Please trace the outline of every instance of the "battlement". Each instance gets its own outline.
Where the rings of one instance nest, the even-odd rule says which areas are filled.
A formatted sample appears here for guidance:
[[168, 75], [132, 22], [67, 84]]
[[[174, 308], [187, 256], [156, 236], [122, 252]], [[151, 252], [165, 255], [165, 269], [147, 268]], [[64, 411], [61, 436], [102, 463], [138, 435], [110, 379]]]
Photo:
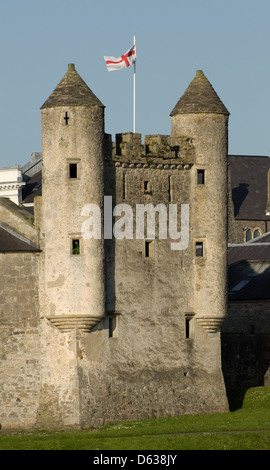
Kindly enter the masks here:
[[171, 161], [172, 159], [180, 163], [191, 163], [194, 159], [194, 148], [192, 139], [186, 136], [179, 136], [176, 140], [174, 137], [174, 144], [176, 141], [176, 145], [171, 145], [171, 136], [158, 134], [154, 135], [146, 135], [143, 144], [142, 141], [142, 135], [139, 133], [128, 132], [116, 134], [115, 142], [112, 141], [112, 136], [108, 134], [105, 134], [105, 154], [107, 160], [120, 161], [132, 161], [151, 160], [156, 161], [161, 159]]

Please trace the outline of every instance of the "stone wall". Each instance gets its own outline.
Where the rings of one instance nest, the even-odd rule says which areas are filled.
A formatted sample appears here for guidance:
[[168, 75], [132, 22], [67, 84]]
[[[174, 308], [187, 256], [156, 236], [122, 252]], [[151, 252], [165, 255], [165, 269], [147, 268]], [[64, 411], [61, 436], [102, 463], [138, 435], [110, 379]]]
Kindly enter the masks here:
[[3, 222], [17, 232], [33, 242], [38, 244], [38, 232], [36, 228], [33, 224], [33, 219], [30, 213], [7, 198], [0, 197], [0, 221]]
[[[173, 252], [170, 248], [170, 240], [158, 240], [158, 223], [156, 223], [156, 235], [150, 255], [146, 256], [144, 239], [106, 240], [106, 258], [107, 318], [88, 334], [83, 334], [73, 339], [74, 360], [77, 364], [81, 425], [86, 426], [90, 424], [97, 426], [109, 421], [194, 413], [206, 413], [218, 411], [227, 411], [227, 401], [221, 369], [220, 342], [220, 332], [208, 333], [197, 321], [195, 311], [191, 312], [194, 284], [194, 257], [192, 235], [187, 249]], [[164, 164], [161, 157], [155, 161], [148, 162], [146, 154], [142, 166], [135, 156], [131, 162], [116, 160], [105, 168], [106, 195], [112, 195], [114, 203], [126, 203], [136, 212], [136, 204], [161, 203], [168, 207], [168, 203], [186, 204], [191, 203], [191, 187], [194, 176], [191, 165]], [[192, 320], [191, 333], [187, 338], [186, 323], [187, 316]], [[115, 322], [115, 329], [111, 330], [110, 322]]]
[[223, 373], [229, 399], [236, 390], [245, 392], [248, 388], [258, 386], [269, 385], [270, 359], [270, 328], [269, 323], [270, 301], [248, 301], [244, 302], [230, 301], [227, 316], [222, 327], [221, 340]]
[[[81, 416], [81, 426], [99, 426], [112, 421], [190, 414], [228, 411], [221, 370], [218, 366], [220, 339], [219, 334], [208, 335], [199, 324], [195, 325], [195, 339], [185, 339], [185, 331], [184, 318], [169, 309], [156, 315], [148, 311], [143, 319], [143, 313], [130, 306], [130, 311], [120, 315], [115, 337], [109, 337], [109, 328], [99, 326], [97, 330], [79, 339], [77, 352], [78, 376], [80, 390]], [[171, 342], [168, 347], [168, 337]], [[203, 354], [205, 361], [201, 360]]]
[[12, 428], [25, 428], [32, 427], [36, 422], [36, 416], [39, 399], [39, 375], [40, 353], [39, 321], [37, 279], [38, 275], [37, 264], [38, 254], [22, 252], [23, 253], [0, 253], [0, 277], [1, 281], [0, 302], [0, 385], [1, 392], [0, 413], [0, 422], [3, 429]]
[[254, 234], [255, 230], [259, 230], [261, 236], [262, 235], [270, 230], [270, 222], [262, 220], [240, 220], [232, 218], [231, 217], [229, 225], [229, 243], [236, 244], [240, 244], [246, 242], [246, 232], [249, 228], [252, 234], [252, 239], [255, 239]]

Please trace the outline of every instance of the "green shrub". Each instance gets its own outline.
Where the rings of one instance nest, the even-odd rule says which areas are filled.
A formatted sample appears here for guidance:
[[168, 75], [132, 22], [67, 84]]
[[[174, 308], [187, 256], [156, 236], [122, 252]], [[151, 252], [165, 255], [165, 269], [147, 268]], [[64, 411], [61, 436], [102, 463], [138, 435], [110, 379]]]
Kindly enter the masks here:
[[266, 408], [270, 409], [270, 387], [254, 387], [256, 388], [252, 388], [248, 389], [244, 397], [243, 404], [243, 408], [254, 409], [262, 409]]

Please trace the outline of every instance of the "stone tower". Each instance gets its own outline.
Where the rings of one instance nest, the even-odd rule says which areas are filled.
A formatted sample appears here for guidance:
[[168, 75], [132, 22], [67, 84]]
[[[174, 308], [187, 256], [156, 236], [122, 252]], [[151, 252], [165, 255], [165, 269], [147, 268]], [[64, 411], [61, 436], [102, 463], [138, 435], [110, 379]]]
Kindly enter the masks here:
[[193, 298], [190, 303], [190, 308], [196, 312], [196, 318], [205, 328], [209, 332], [214, 332], [219, 329], [227, 310], [227, 293], [226, 289], [227, 269], [227, 210], [228, 164], [227, 160], [228, 144], [228, 111], [201, 70], [198, 70], [195, 77], [171, 113], [171, 133], [173, 145], [179, 145], [179, 139], [183, 135], [187, 135], [191, 138], [195, 148], [195, 157], [191, 175], [190, 189], [191, 193], [190, 218], [194, 258], [194, 287]]
[[[103, 209], [104, 168], [103, 161], [104, 119], [104, 107], [78, 74], [73, 64], [69, 64], [66, 74], [53, 92], [41, 108], [43, 165], [42, 172], [42, 192], [40, 236], [40, 244], [42, 251], [40, 270], [40, 307], [42, 323], [42, 357], [40, 423], [46, 421], [46, 409], [50, 410], [54, 423], [73, 425], [78, 424], [77, 378], [76, 357], [76, 336], [79, 331], [88, 331], [105, 316], [104, 248], [102, 239], [88, 239], [83, 237], [81, 231], [82, 220], [81, 212], [84, 205], [92, 203]], [[68, 331], [70, 335], [61, 335]]]

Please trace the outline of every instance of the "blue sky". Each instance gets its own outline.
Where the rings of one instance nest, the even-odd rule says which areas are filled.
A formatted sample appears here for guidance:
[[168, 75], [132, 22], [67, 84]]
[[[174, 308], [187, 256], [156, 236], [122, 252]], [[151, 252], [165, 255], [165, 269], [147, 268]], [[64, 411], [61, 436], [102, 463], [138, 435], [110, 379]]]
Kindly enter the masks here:
[[0, 92], [1, 114], [0, 167], [26, 164], [31, 153], [41, 151], [40, 107], [66, 73], [68, 63], [74, 63], [78, 72], [106, 107], [105, 114], [105, 131], [111, 134], [132, 131], [133, 67], [115, 72], [107, 72], [103, 56], [110, 55], [117, 57], [125, 52], [132, 44], [135, 34], [137, 46], [136, 89], [136, 131], [145, 134], [170, 134], [170, 112], [195, 75], [197, 69], [202, 69], [231, 114], [229, 122], [229, 152], [233, 154], [270, 155], [269, 126], [270, 84], [269, 44], [270, 1], [264, 0], [75, 0], [1, 0], [0, 6], [1, 82]]

